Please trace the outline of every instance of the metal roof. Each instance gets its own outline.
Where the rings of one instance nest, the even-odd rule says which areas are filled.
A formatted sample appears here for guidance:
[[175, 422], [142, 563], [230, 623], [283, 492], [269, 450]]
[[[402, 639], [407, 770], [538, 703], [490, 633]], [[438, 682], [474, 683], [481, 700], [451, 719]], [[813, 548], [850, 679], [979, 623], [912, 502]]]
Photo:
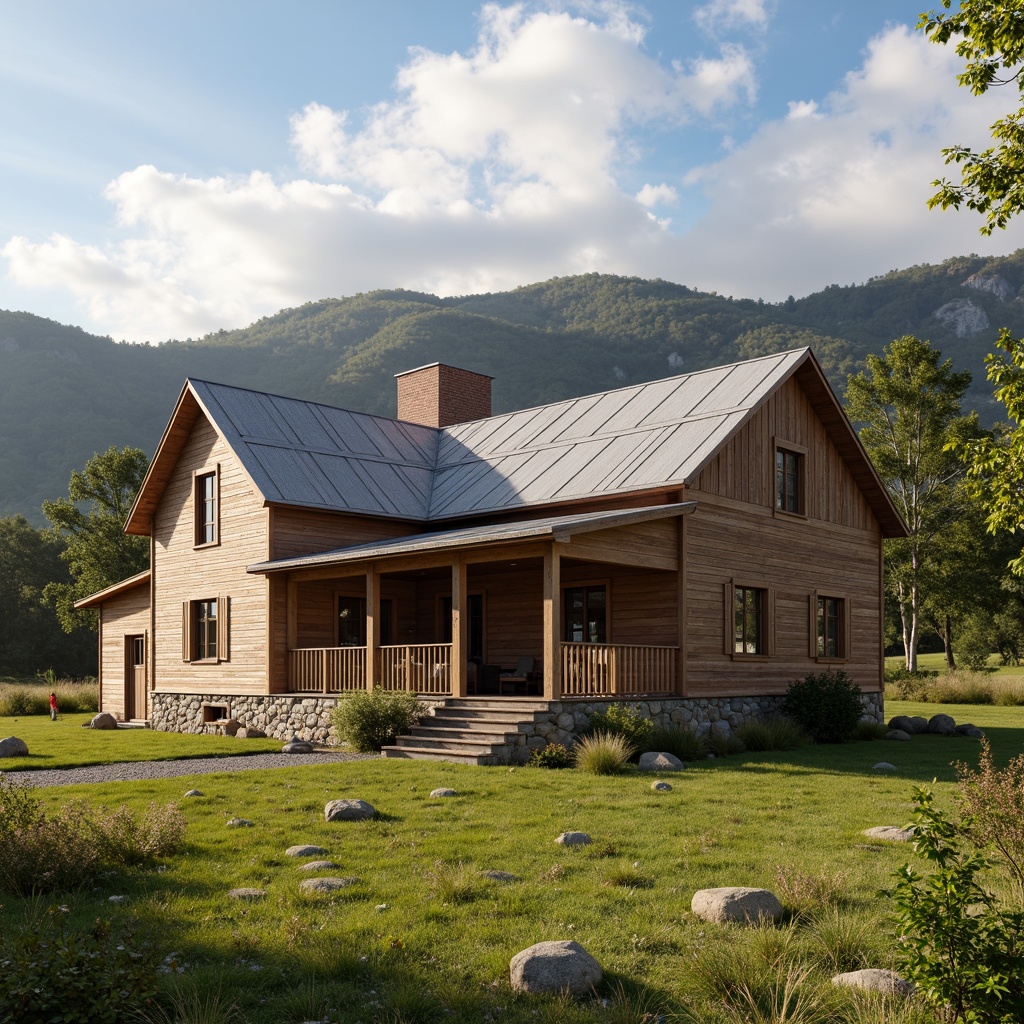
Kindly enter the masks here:
[[771, 393], [810, 355], [807, 348], [438, 429], [314, 403], [195, 380], [188, 382], [200, 404], [241, 460], [252, 481], [268, 502], [413, 520], [427, 523], [594, 497], [682, 486], [693, 479], [710, 457]]
[[566, 541], [578, 534], [692, 513], [696, 507], [695, 501], [664, 505], [543, 518], [513, 523], [493, 524], [410, 536], [346, 547], [312, 555], [262, 562], [247, 567], [249, 573], [260, 573], [335, 565], [345, 563], [451, 549], [461, 549], [490, 544], [550, 537], [557, 541]]

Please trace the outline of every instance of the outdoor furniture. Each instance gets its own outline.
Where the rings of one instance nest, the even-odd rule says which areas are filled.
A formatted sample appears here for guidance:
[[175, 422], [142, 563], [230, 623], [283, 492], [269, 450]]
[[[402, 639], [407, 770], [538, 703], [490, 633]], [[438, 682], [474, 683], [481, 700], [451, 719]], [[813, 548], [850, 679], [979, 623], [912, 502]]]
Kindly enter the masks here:
[[499, 678], [500, 694], [521, 695], [528, 695], [532, 684], [533, 689], [536, 694], [537, 674], [535, 667], [535, 658], [531, 656], [524, 656], [519, 659], [515, 669], [501, 672]]

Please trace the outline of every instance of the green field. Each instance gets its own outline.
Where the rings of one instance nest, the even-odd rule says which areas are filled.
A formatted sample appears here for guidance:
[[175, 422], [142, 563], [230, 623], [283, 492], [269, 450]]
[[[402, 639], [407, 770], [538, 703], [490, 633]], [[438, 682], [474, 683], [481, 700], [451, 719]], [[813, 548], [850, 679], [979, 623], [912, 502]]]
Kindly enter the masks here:
[[[861, 834], [869, 826], [907, 823], [914, 785], [934, 785], [944, 806], [952, 804], [956, 760], [976, 761], [978, 741], [920, 736], [907, 743], [863, 742], [702, 761], [671, 777], [672, 792], [654, 793], [649, 776], [636, 772], [602, 779], [572, 771], [465, 767], [442, 763], [374, 760], [284, 769], [39, 790], [48, 807], [74, 797], [107, 807], [175, 802], [188, 818], [188, 850], [147, 869], [120, 869], [92, 890], [61, 898], [84, 927], [101, 915], [185, 968], [162, 978], [163, 993], [207, 1006], [170, 1019], [196, 1021], [304, 1022], [641, 1021], [645, 1012], [711, 1024], [772, 1019], [857, 1024], [908, 1024], [932, 1020], [920, 1009], [878, 1008], [830, 986], [830, 974], [863, 966], [890, 966], [896, 946], [883, 890], [913, 853], [906, 845], [872, 842]], [[516, 997], [508, 987], [508, 960], [521, 949], [545, 939], [575, 939], [601, 962], [607, 975], [595, 1001]], [[767, 929], [715, 926], [693, 919], [688, 907], [695, 889], [727, 885], [763, 886], [776, 892], [791, 915], [788, 925]], [[62, 734], [122, 752], [165, 740], [189, 752], [250, 742], [127, 733], [93, 734], [69, 720], [52, 728], [53, 759], [71, 758]], [[824, 1016], [758, 1017], [726, 981], [744, 977], [769, 1000], [790, 967], [806, 975], [799, 988]], [[1024, 749], [1024, 708], [944, 706], [939, 710], [987, 729], [999, 765]], [[300, 893], [301, 864], [283, 851], [301, 842], [322, 845], [339, 867], [323, 873], [359, 879], [337, 899], [313, 899]], [[336, 797], [360, 797], [377, 807], [376, 821], [325, 825], [323, 804]], [[29, 903], [7, 897], [0, 912], [5, 930], [24, 920]], [[554, 839], [566, 830], [583, 830], [594, 838], [590, 847], [566, 851]], [[236, 886], [266, 889], [263, 901], [243, 904], [226, 897]], [[892, 702], [886, 713], [936, 713], [936, 706]], [[484, 870], [510, 871], [519, 880], [500, 884], [484, 877]], [[895, 776], [872, 772], [880, 760], [896, 764]], [[456, 798], [430, 798], [436, 786], [457, 789]], [[237, 1006], [234, 1017], [213, 1014], [213, 1003]], [[235, 815], [255, 822], [252, 828], [228, 828]], [[45, 749], [47, 720], [41, 721], [40, 750]], [[194, 786], [203, 797], [182, 798]]]

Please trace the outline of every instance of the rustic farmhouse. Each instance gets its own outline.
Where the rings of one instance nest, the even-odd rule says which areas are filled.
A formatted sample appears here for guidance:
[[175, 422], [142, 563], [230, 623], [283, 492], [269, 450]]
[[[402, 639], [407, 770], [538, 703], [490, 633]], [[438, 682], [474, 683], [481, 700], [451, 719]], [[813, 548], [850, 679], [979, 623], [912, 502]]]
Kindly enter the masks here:
[[492, 417], [489, 377], [437, 363], [399, 375], [397, 420], [196, 380], [186, 382], [125, 528], [151, 539], [151, 569], [79, 603], [99, 610], [101, 708], [122, 720], [147, 720], [154, 728], [191, 732], [220, 728], [228, 719], [275, 736], [325, 739], [337, 696], [368, 687], [412, 690], [440, 706], [415, 738], [403, 738], [395, 754], [517, 760], [548, 740], [568, 738], [602, 702], [629, 700], [658, 720], [721, 733], [776, 706], [788, 683], [811, 672], [840, 667], [861, 687], [866, 713], [882, 719], [882, 541], [906, 530], [810, 350], [803, 349]]

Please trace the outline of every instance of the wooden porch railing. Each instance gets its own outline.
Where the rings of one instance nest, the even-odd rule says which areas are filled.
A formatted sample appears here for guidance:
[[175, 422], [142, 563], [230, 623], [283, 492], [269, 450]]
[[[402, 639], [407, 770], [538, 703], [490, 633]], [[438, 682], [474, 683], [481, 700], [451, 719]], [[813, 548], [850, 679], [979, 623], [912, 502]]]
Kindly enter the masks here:
[[379, 680], [382, 688], [390, 690], [408, 690], [414, 693], [432, 695], [446, 695], [451, 693], [451, 644], [430, 644], [426, 645], [406, 645], [386, 646], [379, 648], [380, 662]]
[[366, 689], [366, 649], [362, 647], [341, 647], [337, 648], [307, 648], [288, 651], [288, 688], [290, 692], [305, 693], [342, 693]]
[[632, 696], [675, 693], [678, 647], [565, 643], [562, 646], [562, 694], [566, 697], [605, 696]]

